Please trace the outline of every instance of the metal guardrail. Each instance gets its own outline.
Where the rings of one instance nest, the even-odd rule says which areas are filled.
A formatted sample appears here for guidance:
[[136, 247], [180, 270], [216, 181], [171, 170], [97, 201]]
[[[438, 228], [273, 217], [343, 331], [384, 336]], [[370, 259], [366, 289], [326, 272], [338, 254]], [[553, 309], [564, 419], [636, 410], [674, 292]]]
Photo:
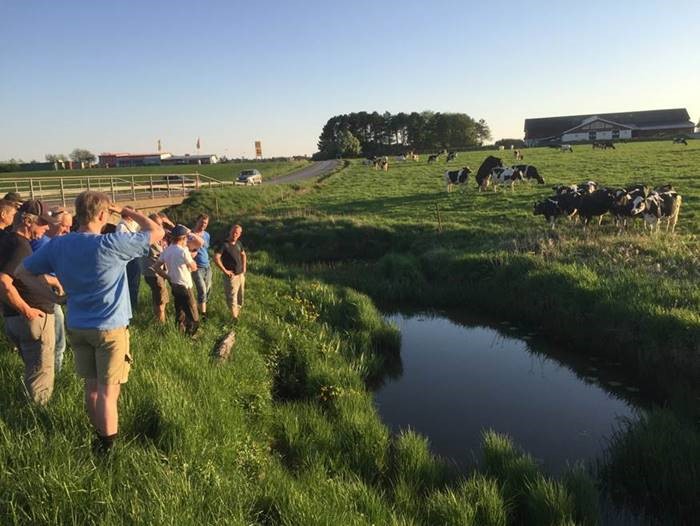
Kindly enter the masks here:
[[106, 176], [102, 175], [84, 176], [20, 178], [8, 179], [0, 178], [0, 197], [8, 192], [18, 192], [25, 199], [40, 199], [52, 205], [68, 206], [77, 195], [86, 190], [100, 191], [109, 195], [113, 202], [132, 201], [179, 196], [186, 196], [190, 193], [199, 189], [233, 185], [233, 182], [222, 181], [197, 173], [178, 174], [140, 174], [117, 176]]

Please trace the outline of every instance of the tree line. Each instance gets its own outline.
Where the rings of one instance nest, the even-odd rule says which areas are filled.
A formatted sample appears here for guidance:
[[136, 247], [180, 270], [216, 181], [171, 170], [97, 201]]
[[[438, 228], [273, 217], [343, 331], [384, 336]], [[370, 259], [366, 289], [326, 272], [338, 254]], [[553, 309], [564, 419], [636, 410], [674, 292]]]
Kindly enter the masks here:
[[476, 120], [465, 113], [444, 113], [428, 111], [396, 114], [363, 111], [333, 116], [325, 124], [319, 137], [317, 158], [325, 158], [385, 155], [399, 155], [411, 151], [418, 153], [476, 148], [491, 139], [491, 132], [484, 119]]

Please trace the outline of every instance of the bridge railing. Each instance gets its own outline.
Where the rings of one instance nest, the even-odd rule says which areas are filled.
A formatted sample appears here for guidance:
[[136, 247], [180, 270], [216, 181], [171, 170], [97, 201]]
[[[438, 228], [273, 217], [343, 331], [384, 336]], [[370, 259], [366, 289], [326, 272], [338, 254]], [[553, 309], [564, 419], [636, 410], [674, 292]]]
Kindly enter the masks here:
[[121, 202], [180, 196], [186, 196], [199, 189], [232, 185], [232, 182], [218, 180], [195, 172], [196, 173], [162, 174], [141, 174], [112, 176], [102, 175], [84, 176], [16, 178], [10, 179], [0, 178], [0, 197], [9, 192], [17, 192], [25, 199], [40, 199], [51, 205], [70, 206], [77, 195], [86, 190], [100, 191], [109, 195], [113, 202]]

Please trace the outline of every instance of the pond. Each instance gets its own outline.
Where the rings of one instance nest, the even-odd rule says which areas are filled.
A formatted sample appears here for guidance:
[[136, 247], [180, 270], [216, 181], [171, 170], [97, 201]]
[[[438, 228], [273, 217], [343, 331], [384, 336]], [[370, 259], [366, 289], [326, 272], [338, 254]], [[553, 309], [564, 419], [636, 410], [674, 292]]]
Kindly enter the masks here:
[[583, 357], [549, 346], [534, 334], [524, 333], [506, 323], [494, 327], [470, 320], [452, 321], [444, 316], [428, 314], [415, 315], [393, 314], [386, 317], [400, 328], [402, 338], [400, 362], [395, 368], [393, 378], [386, 378], [375, 392], [375, 403], [384, 422], [395, 432], [409, 427], [428, 438], [433, 452], [451, 460], [464, 469], [479, 457], [482, 430], [490, 428], [511, 436], [517, 444], [540, 461], [547, 472], [558, 474], [565, 470], [568, 462], [593, 460], [604, 448], [606, 439], [621, 418], [634, 418], [643, 402], [639, 397], [639, 390], [628, 383], [620, 364], [606, 364], [593, 356]]

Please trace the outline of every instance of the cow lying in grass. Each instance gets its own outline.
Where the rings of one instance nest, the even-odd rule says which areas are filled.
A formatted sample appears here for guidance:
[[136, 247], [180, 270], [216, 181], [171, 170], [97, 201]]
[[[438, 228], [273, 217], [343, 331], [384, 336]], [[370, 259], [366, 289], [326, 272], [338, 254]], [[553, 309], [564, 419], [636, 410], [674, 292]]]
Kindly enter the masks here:
[[452, 171], [446, 171], [444, 175], [444, 179], [446, 183], [448, 193], [452, 191], [453, 187], [456, 185], [462, 185], [465, 189], [469, 174], [471, 174], [471, 170], [467, 165], [460, 170]]

